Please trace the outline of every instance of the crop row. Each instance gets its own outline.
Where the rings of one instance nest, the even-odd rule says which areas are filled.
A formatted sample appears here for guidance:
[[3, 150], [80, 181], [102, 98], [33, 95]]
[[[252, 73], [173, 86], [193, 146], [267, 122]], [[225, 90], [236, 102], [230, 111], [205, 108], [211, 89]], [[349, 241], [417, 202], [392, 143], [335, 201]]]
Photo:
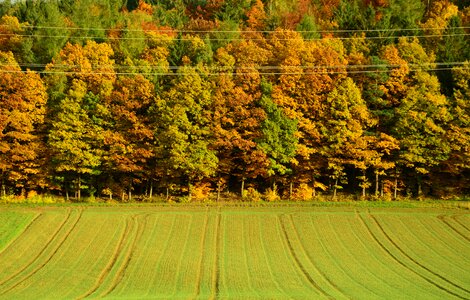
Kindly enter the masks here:
[[44, 211], [1, 214], [0, 233], [15, 228], [17, 235], [9, 235], [0, 251], [0, 299], [89, 298], [251, 298], [351, 298], [451, 298], [470, 299], [470, 259], [466, 255], [470, 250], [470, 218], [467, 214], [431, 213], [402, 213], [360, 210], [344, 212], [304, 210], [300, 211], [238, 210], [210, 208], [206, 210], [192, 211], [138, 209], [108, 211], [101, 209], [58, 208]]

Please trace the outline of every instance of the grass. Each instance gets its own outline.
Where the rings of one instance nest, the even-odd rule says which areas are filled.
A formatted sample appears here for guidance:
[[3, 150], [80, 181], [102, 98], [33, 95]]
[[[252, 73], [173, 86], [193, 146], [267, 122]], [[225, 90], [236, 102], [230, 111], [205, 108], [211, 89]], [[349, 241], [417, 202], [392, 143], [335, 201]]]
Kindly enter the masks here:
[[464, 209], [354, 206], [316, 206], [302, 205], [271, 205], [264, 207], [155, 205], [123, 206], [34, 206], [16, 205], [0, 206], [0, 299], [129, 298], [148, 299], [163, 298], [270, 298], [277, 299], [336, 298], [390, 298], [415, 299], [470, 298], [470, 227], [470, 212]]

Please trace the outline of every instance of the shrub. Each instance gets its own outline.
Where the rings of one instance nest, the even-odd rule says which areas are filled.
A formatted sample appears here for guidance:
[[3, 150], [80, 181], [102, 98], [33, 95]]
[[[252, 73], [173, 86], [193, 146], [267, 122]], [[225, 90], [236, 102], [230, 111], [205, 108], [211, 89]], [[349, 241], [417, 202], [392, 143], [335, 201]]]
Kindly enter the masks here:
[[264, 197], [265, 201], [272, 202], [280, 200], [280, 197], [278, 193], [276, 185], [274, 185], [273, 188], [268, 188], [264, 194]]
[[249, 200], [247, 201], [251, 201], [258, 202], [262, 200], [262, 195], [255, 189], [253, 187], [249, 187], [248, 189], [244, 191], [244, 197], [242, 198]]
[[201, 201], [206, 199], [209, 197], [212, 190], [210, 183], [198, 183], [192, 187], [191, 195], [191, 199], [195, 201]]
[[294, 191], [293, 195], [292, 196], [293, 200], [300, 201], [308, 201], [313, 199], [313, 188], [309, 186], [309, 185], [305, 183], [301, 183]]

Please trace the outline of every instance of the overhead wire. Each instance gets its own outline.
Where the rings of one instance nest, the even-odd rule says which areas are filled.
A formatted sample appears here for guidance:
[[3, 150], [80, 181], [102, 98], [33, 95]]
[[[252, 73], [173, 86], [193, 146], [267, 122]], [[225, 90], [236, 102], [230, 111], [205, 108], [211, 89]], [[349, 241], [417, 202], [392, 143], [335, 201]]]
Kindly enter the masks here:
[[[51, 29], [85, 31], [111, 31], [115, 30], [129, 32], [154, 32], [187, 33], [273, 33], [278, 31], [276, 30], [195, 30], [173, 29], [165, 29], [161, 28], [155, 29], [140, 29], [118, 28], [81, 27], [51, 26], [24, 25], [20, 25], [20, 27], [34, 29]], [[461, 26], [457, 27], [433, 27], [411, 28], [398, 28], [376, 29], [342, 29], [320, 30], [306, 30], [294, 31], [301, 33], [343, 33], [366, 32], [386, 32], [409, 31], [439, 30], [454, 29], [470, 29], [470, 26]], [[5, 25], [0, 25], [0, 27], [13, 27], [10, 25], [3, 24]]]
[[[117, 40], [148, 40], [148, 37], [116, 37], [84, 36], [77, 36], [55, 35], [46, 35], [24, 34], [4, 33], [0, 33], [0, 37], [3, 36], [10, 36], [30, 38], [60, 38], [75, 39], [94, 40], [98, 39]], [[446, 34], [410, 35], [388, 36], [373, 36], [359, 37], [368, 40], [386, 39], [395, 38], [437, 38], [441, 37], [462, 36], [469, 36], [470, 33], [461, 33], [457, 34]], [[215, 38], [207, 37], [203, 40], [216, 41], [244, 41], [248, 40], [253, 41], [265, 41], [270, 39], [260, 38]], [[329, 37], [327, 38], [303, 38], [302, 41], [334, 40], [346, 40], [357, 39], [358, 37]], [[275, 40], [279, 41], [286, 41], [295, 40], [295, 38], [284, 38]], [[192, 41], [192, 38], [179, 37], [178, 40], [188, 41]]]
[[[64, 71], [57, 71], [46, 70], [40, 71], [33, 72], [38, 74], [75, 75], [135, 75], [158, 76], [191, 76], [202, 75], [209, 76], [232, 75], [238, 76], [261, 75], [312, 75], [347, 74], [387, 73], [391, 70], [364, 70], [350, 71], [346, 70], [340, 71], [320, 71], [298, 72], [214, 72], [196, 72], [192, 73], [156, 72], [92, 72]], [[425, 70], [427, 71], [437, 71], [452, 70], [453, 68], [445, 67], [447, 68], [431, 68]], [[20, 70], [0, 70], [0, 73], [24, 73]], [[420, 71], [420, 69], [411, 69], [408, 71]], [[466, 67], [465, 69], [470, 69], [470, 67]]]
[[[344, 68], [348, 69], [367, 68], [396, 68], [406, 66], [410, 67], [441, 66], [456, 66], [469, 63], [465, 61], [461, 61], [459, 62], [440, 62], [413, 64], [370, 64], [348, 65], [271, 65], [249, 66], [204, 66], [204, 69], [225, 70], [223, 69], [246, 70], [259, 70], [282, 69], [329, 69]], [[173, 70], [178, 70], [186, 67], [182, 66], [141, 66], [121, 65], [111, 64], [109, 65], [92, 65], [91, 68], [103, 68], [126, 69], [159, 69], [163, 68]], [[47, 67], [56, 68], [82, 68], [84, 65], [62, 64], [45, 64], [23, 63], [18, 64], [0, 64], [0, 67], [12, 67], [19, 66], [25, 68], [43, 68]]]

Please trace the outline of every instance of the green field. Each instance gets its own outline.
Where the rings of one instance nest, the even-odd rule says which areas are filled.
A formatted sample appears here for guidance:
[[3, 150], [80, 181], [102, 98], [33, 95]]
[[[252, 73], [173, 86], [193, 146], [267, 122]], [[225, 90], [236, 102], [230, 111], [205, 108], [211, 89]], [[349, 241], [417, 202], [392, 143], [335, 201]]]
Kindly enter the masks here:
[[5, 207], [0, 207], [0, 299], [78, 299], [87, 298], [138, 299], [173, 298], [200, 299], [227, 298], [309, 299], [313, 298], [358, 299], [470, 299], [470, 213], [466, 210], [420, 208], [292, 207], [247, 208], [226, 207], [78, 207]]

